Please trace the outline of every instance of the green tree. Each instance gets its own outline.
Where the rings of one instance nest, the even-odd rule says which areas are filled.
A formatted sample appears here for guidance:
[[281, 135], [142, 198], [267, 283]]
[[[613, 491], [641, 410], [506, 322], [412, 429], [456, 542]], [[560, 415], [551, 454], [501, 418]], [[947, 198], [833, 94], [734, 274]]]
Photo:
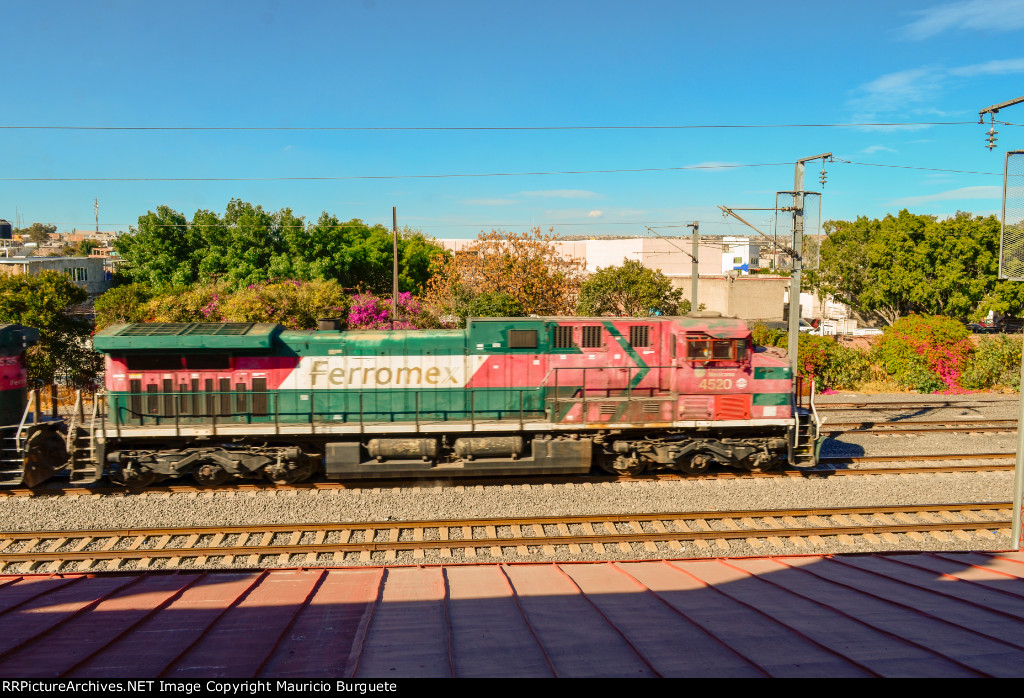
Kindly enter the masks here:
[[129, 284], [110, 289], [103, 293], [95, 302], [95, 325], [97, 330], [101, 330], [113, 324], [143, 322], [148, 318], [147, 304], [153, 296], [149, 287], [143, 284]]
[[189, 225], [185, 216], [165, 206], [160, 206], [155, 213], [151, 211], [139, 218], [138, 228], [131, 228], [128, 234], [119, 235], [114, 244], [115, 250], [125, 263], [121, 273], [133, 282], [144, 283], [155, 289], [162, 289], [177, 284], [191, 284], [197, 280], [197, 257], [203, 243], [195, 228]]
[[877, 312], [889, 325], [911, 313], [957, 317], [971, 317], [991, 309], [1015, 314], [1021, 310], [1024, 293], [997, 280], [998, 266], [999, 222], [994, 216], [976, 217], [961, 212], [949, 219], [938, 222], [934, 216], [914, 215], [903, 209], [898, 215], [872, 220], [862, 217], [852, 222], [826, 222], [826, 231], [831, 233], [821, 246], [820, 269], [808, 273], [809, 284], [820, 296], [832, 295], [861, 313]]
[[84, 302], [88, 296], [85, 290], [75, 285], [66, 275], [51, 271], [44, 271], [36, 275], [10, 275], [0, 277], [0, 323], [14, 323], [36, 328], [40, 333], [40, 342], [27, 353], [28, 376], [32, 379], [47, 383], [60, 379], [72, 382], [86, 382], [94, 380], [102, 365], [102, 359], [90, 346], [91, 325], [87, 320], [70, 312], [73, 307]]
[[49, 236], [56, 233], [56, 225], [45, 225], [36, 221], [26, 228], [15, 228], [12, 234], [27, 236], [30, 242], [39, 244], [43, 244], [49, 241]]
[[[207, 210], [197, 211], [191, 221], [166, 206], [139, 218], [139, 226], [116, 240], [115, 248], [126, 263], [123, 274], [129, 281], [144, 282], [159, 290], [224, 280], [233, 290], [278, 279], [333, 280], [348, 288], [361, 288], [378, 293], [391, 292], [393, 248], [392, 232], [381, 225], [370, 226], [357, 219], [344, 223], [326, 212], [311, 226], [286, 207], [273, 214], [255, 205], [233, 198], [222, 216]], [[432, 260], [446, 251], [420, 232], [405, 228], [399, 238], [399, 290], [420, 293], [430, 276]]]
[[636, 260], [624, 259], [622, 265], [601, 268], [581, 285], [578, 309], [578, 314], [595, 316], [606, 315], [637, 316], [679, 314], [683, 290], [673, 287], [672, 283], [661, 271], [648, 269]]
[[543, 234], [538, 227], [529, 233], [517, 234], [497, 230], [482, 234], [464, 249], [453, 255], [440, 255], [434, 259], [434, 273], [427, 284], [426, 301], [438, 316], [458, 317], [463, 311], [462, 305], [479, 293], [507, 293], [519, 302], [526, 314], [569, 315], [573, 313], [585, 271], [582, 260], [563, 258], [552, 234]]

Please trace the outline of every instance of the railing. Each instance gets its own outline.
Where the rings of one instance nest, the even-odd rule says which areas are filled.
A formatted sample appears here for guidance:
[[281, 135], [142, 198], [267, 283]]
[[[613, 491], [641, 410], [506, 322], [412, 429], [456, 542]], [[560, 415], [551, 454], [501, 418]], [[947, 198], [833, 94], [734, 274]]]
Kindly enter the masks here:
[[209, 426], [216, 435], [218, 426], [233, 425], [264, 425], [276, 434], [281, 433], [281, 426], [309, 425], [309, 434], [316, 433], [318, 425], [337, 424], [357, 424], [361, 434], [369, 424], [392, 423], [407, 423], [418, 428], [425, 424], [441, 424], [455, 421], [472, 423], [503, 421], [518, 422], [521, 428], [528, 419], [545, 418], [542, 388], [529, 388], [409, 390], [379, 395], [372, 392], [321, 390], [278, 392], [229, 391], [117, 393], [106, 396], [109, 417], [119, 437], [122, 428], [145, 426], [173, 426], [175, 435], [180, 435], [184, 426]]
[[[590, 400], [599, 400], [605, 403], [610, 400], [630, 401], [636, 398], [646, 398], [657, 401], [677, 401], [679, 393], [664, 385], [665, 377], [670, 376], [677, 370], [678, 366], [623, 366], [619, 367], [596, 366], [592, 367], [554, 367], [549, 375], [553, 374], [552, 394], [547, 400], [552, 421], [561, 421], [563, 416], [558, 408], [580, 404], [581, 416], [585, 419], [589, 413], [587, 408]], [[656, 385], [643, 387], [633, 386], [634, 379], [642, 372], [641, 383], [652, 373]], [[594, 373], [605, 377], [604, 385], [595, 385]], [[588, 386], [588, 371], [592, 377]], [[574, 380], [575, 374], [579, 374], [579, 381]], [[569, 374], [569, 379], [565, 379], [564, 374]]]

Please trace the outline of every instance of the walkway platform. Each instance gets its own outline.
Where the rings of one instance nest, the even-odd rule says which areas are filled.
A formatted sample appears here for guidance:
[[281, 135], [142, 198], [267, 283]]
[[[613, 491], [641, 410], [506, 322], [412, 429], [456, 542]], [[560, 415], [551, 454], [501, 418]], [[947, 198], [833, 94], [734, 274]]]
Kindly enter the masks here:
[[238, 678], [577, 677], [955, 677], [1024, 675], [1024, 554], [983, 552], [695, 559], [628, 562], [322, 568], [3, 576], [0, 585], [0, 677]]

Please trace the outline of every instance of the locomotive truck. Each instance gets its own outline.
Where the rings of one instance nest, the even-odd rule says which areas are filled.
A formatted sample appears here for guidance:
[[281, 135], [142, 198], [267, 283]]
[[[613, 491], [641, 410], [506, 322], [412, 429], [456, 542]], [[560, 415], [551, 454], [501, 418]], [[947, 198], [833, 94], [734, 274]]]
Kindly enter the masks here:
[[190, 476], [202, 484], [220, 484], [236, 478], [291, 483], [322, 473], [328, 480], [584, 473], [596, 467], [612, 473], [632, 474], [661, 469], [697, 473], [717, 464], [745, 470], [816, 465], [819, 434], [813, 403], [801, 406], [787, 362], [755, 347], [744, 321], [704, 312], [681, 317], [475, 318], [458, 330], [341, 331], [333, 321], [322, 321], [320, 330], [298, 331], [263, 323], [146, 323], [113, 326], [95, 334], [94, 345], [106, 360], [105, 406], [73, 429], [74, 452], [88, 455], [70, 460], [71, 480], [84, 483], [104, 477], [135, 489], [173, 477]]

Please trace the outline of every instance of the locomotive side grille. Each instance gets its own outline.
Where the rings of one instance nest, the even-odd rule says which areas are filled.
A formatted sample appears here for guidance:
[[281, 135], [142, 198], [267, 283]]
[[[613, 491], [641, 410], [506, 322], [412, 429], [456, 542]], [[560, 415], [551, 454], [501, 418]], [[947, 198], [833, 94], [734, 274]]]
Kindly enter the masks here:
[[660, 414], [660, 403], [652, 403], [643, 403], [642, 408], [642, 412], [645, 414]]
[[570, 348], [573, 346], [572, 335], [573, 326], [554, 326], [553, 344], [553, 348]]
[[174, 410], [173, 379], [164, 379], [163, 382], [162, 392], [164, 393], [163, 398], [163, 414], [166, 416], [170, 416], [174, 414]]
[[205, 405], [205, 415], [210, 416], [216, 414], [216, 397], [214, 393], [214, 379], [204, 379]]
[[183, 382], [179, 384], [178, 397], [180, 413], [183, 415], [187, 415], [191, 413], [191, 398], [188, 392], [188, 384]]
[[615, 404], [606, 404], [608, 403], [599, 405], [599, 413], [602, 414], [609, 414], [607, 415], [615, 414], [618, 408]]
[[750, 419], [751, 413], [751, 399], [750, 395], [717, 395], [715, 398], [715, 419], [728, 420], [733, 420]]
[[582, 329], [582, 347], [587, 348], [598, 348], [602, 346], [602, 328], [598, 326], [584, 326]]
[[508, 344], [509, 348], [536, 348], [538, 344], [537, 330], [508, 330]]
[[244, 415], [248, 410], [247, 402], [246, 385], [243, 383], [235, 383], [236, 400], [235, 403], [236, 404], [235, 411], [240, 415]]
[[219, 415], [227, 415], [231, 414], [231, 397], [230, 393], [231, 389], [231, 382], [230, 378], [221, 378], [219, 381], [219, 387], [220, 397], [219, 401], [220, 405]]
[[267, 415], [268, 411], [268, 402], [266, 378], [252, 378], [252, 385], [253, 394], [252, 399], [252, 411], [253, 415], [260, 416]]
[[682, 417], [688, 419], [706, 419], [710, 417], [709, 398], [701, 396], [695, 397], [684, 397], [682, 401]]
[[130, 393], [129, 404], [129, 409], [133, 416], [136, 417], [142, 413], [142, 385], [141, 380], [130, 380], [130, 384], [129, 389]]
[[650, 345], [650, 326], [646, 325], [636, 325], [630, 327], [630, 344], [634, 347], [646, 347]]

